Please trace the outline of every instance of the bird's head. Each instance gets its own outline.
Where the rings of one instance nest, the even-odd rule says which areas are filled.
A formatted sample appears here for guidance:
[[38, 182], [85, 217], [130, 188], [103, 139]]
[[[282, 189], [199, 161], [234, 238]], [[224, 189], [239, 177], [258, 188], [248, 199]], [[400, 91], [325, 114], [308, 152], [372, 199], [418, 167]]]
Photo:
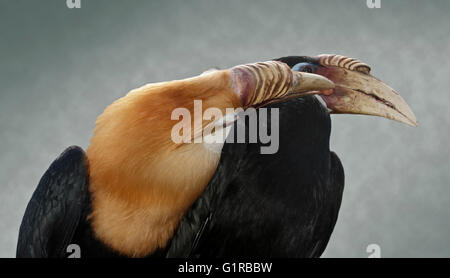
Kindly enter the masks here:
[[383, 117], [397, 121], [413, 126], [417, 126], [417, 122], [415, 116], [406, 102], [395, 90], [370, 74], [371, 68], [366, 64], [358, 60], [339, 55], [334, 55], [325, 54], [314, 57], [300, 56], [291, 56], [275, 59], [289, 65], [295, 71], [317, 74], [325, 77], [334, 82], [335, 89], [319, 92], [314, 92], [321, 96], [332, 113], [340, 113], [373, 115]]
[[[206, 120], [207, 109], [213, 109], [223, 115], [227, 115], [227, 110], [238, 108], [246, 109], [250, 107], [263, 106], [268, 103], [306, 95], [316, 91], [328, 90], [335, 87], [333, 83], [324, 76], [292, 70], [286, 63], [274, 61], [236, 66], [229, 69], [208, 71], [197, 76], [181, 80], [149, 84], [132, 91], [106, 108], [104, 112], [98, 117], [94, 134], [87, 152], [89, 163], [90, 187], [93, 202], [92, 206], [91, 223], [97, 237], [113, 249], [130, 256], [145, 256], [159, 248], [164, 248], [185, 212], [200, 195], [214, 174], [220, 158], [220, 152], [215, 152], [203, 143], [196, 143], [196, 139], [204, 136], [204, 130], [219, 119], [214, 115]], [[183, 140], [179, 142], [173, 141], [173, 128], [182, 125]], [[182, 121], [174, 111], [184, 111]], [[203, 105], [195, 106], [199, 101]]]

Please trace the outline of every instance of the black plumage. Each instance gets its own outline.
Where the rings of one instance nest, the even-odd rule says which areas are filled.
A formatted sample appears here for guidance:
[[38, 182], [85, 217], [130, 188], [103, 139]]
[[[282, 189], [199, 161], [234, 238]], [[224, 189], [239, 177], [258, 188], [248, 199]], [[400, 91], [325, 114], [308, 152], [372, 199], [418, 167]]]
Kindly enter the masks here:
[[27, 207], [20, 227], [18, 244], [16, 253], [17, 257], [64, 257], [67, 255], [66, 250], [67, 246], [72, 243], [73, 236], [77, 228], [84, 220], [89, 199], [88, 184], [88, 174], [87, 161], [83, 150], [78, 147], [70, 147], [57, 158], [42, 177]]
[[[192, 229], [191, 223], [196, 223], [197, 235], [196, 243], [192, 248], [182, 247], [191, 252], [189, 256], [198, 257], [319, 257], [327, 245], [337, 219], [342, 197], [344, 184], [344, 171], [337, 155], [329, 150], [329, 140], [331, 125], [329, 114], [325, 107], [314, 97], [307, 97], [269, 106], [280, 109], [280, 144], [279, 151], [272, 155], [260, 154], [260, 144], [225, 144], [218, 169], [203, 195], [188, 213], [184, 220], [191, 219], [190, 224], [182, 222], [175, 238], [184, 237], [183, 231]], [[193, 242], [192, 238], [180, 242]], [[196, 218], [204, 218], [202, 220], [191, 221]]]

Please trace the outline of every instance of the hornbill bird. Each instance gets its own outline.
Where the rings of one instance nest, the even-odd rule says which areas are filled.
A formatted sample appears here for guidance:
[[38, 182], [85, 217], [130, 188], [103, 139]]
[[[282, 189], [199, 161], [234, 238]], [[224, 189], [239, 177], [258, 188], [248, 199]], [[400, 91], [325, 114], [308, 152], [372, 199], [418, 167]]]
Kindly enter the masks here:
[[[329, 150], [330, 122], [329, 112], [377, 115], [412, 125], [417, 125], [415, 117], [406, 103], [393, 89], [370, 75], [370, 67], [358, 60], [338, 55], [320, 55], [316, 57], [291, 56], [260, 63], [241, 65], [225, 70], [212, 70], [188, 79], [146, 85], [132, 91], [106, 108], [97, 120], [93, 137], [86, 153], [79, 147], [70, 147], [55, 160], [41, 179], [26, 209], [19, 232], [17, 257], [67, 257], [67, 246], [74, 244], [80, 245], [82, 257], [122, 256], [127, 257], [220, 257], [227, 256], [250, 257], [319, 257], [327, 244], [338, 215], [344, 184], [344, 172], [338, 157]], [[279, 150], [270, 155], [260, 153], [261, 143], [230, 143], [223, 140], [212, 147], [203, 141], [194, 140], [205, 136], [205, 129], [230, 130], [241, 120], [239, 114], [233, 114], [230, 120], [227, 108], [242, 108], [246, 110], [257, 107], [258, 122], [261, 122], [261, 107], [279, 108], [279, 122], [266, 121], [266, 125], [273, 130], [274, 125], [279, 125]], [[192, 116], [185, 123], [182, 141], [173, 141], [174, 111], [181, 107]], [[219, 119], [212, 117], [206, 119], [196, 115], [195, 100], [201, 100], [200, 113], [214, 107], [226, 117]], [[320, 95], [326, 104], [325, 108], [314, 95]]]

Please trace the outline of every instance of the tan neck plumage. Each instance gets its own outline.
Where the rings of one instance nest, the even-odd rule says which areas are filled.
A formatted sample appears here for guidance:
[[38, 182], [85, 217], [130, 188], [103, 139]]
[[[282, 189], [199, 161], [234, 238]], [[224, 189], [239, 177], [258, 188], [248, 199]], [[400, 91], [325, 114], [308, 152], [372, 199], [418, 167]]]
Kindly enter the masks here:
[[[202, 144], [190, 143], [176, 144], [171, 139], [171, 131], [176, 122], [170, 119], [175, 108], [187, 108], [190, 112], [192, 122], [202, 122], [200, 129], [208, 124], [202, 121], [202, 115], [194, 114], [194, 100], [202, 101], [202, 112], [209, 108], [218, 108], [225, 116], [227, 108], [247, 107], [285, 98], [305, 88], [298, 85], [304, 81], [301, 73], [293, 73], [287, 64], [274, 61], [267, 62], [237, 66], [229, 70], [215, 71], [184, 80], [152, 84], [137, 89], [110, 105], [97, 120], [94, 134], [87, 152], [90, 168], [90, 188], [92, 195], [93, 212], [90, 216], [92, 226], [97, 237], [113, 249], [125, 255], [139, 257], [148, 255], [160, 248], [164, 248], [174, 232], [182, 216], [204, 190], [215, 171], [221, 155]], [[191, 137], [198, 136], [198, 130], [191, 129]]]
[[171, 120], [171, 113], [175, 108], [184, 107], [193, 112], [193, 99], [203, 100], [203, 109], [214, 107], [224, 110], [228, 107], [237, 107], [239, 100], [231, 87], [229, 73], [224, 70], [213, 74], [207, 74], [189, 79], [148, 85], [135, 90], [106, 108], [103, 114], [97, 119], [95, 132], [87, 152], [90, 168], [90, 189], [92, 197], [93, 210], [90, 218], [95, 235], [108, 246], [124, 255], [136, 257], [146, 256], [160, 248], [164, 248], [174, 232], [182, 216], [203, 191], [216, 170], [220, 155], [210, 151], [201, 144], [175, 144], [171, 139], [171, 130], [176, 121]]

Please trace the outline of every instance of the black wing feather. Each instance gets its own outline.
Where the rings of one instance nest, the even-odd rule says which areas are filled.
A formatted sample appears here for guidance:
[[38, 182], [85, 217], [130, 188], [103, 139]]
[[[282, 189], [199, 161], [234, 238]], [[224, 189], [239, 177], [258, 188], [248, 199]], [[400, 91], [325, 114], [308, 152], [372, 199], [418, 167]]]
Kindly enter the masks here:
[[79, 147], [73, 146], [65, 150], [51, 165], [41, 179], [26, 209], [20, 228], [16, 256], [24, 258], [67, 257], [66, 249], [72, 239], [73, 235], [89, 201], [88, 179], [88, 164], [86, 156], [83, 150]]
[[344, 170], [341, 161], [335, 152], [331, 151], [330, 154], [330, 172], [328, 185], [324, 194], [327, 198], [323, 202], [329, 205], [322, 211], [321, 218], [328, 219], [328, 221], [323, 221], [323, 225], [318, 225], [315, 238], [316, 244], [315, 248], [311, 251], [311, 257], [320, 257], [325, 250], [327, 246], [333, 230], [337, 221], [342, 199], [345, 181]]

